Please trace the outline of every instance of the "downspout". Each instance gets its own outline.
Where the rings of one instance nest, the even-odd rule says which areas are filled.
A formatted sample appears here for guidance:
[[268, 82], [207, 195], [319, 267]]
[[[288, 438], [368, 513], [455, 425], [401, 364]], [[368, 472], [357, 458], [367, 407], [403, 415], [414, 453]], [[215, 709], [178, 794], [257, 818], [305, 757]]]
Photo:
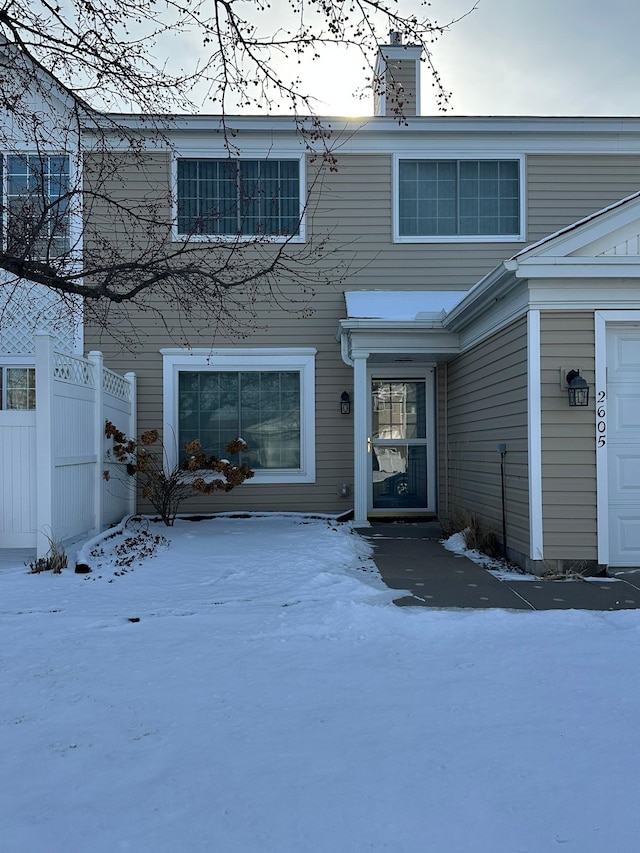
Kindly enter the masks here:
[[354, 365], [353, 359], [349, 356], [348, 351], [348, 340], [344, 330], [340, 330], [340, 338], [341, 356], [344, 363], [348, 366], [353, 367]]

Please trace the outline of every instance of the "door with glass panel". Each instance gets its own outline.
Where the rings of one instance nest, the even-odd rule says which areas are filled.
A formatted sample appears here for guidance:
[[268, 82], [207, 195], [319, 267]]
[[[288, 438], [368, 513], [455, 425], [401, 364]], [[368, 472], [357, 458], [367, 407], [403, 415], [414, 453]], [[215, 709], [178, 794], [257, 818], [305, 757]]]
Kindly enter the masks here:
[[371, 470], [371, 509], [376, 510], [400, 511], [433, 510], [435, 489], [429, 472], [432, 467], [432, 429], [429, 417], [431, 383], [427, 378], [405, 379], [371, 378], [371, 429], [369, 443]]

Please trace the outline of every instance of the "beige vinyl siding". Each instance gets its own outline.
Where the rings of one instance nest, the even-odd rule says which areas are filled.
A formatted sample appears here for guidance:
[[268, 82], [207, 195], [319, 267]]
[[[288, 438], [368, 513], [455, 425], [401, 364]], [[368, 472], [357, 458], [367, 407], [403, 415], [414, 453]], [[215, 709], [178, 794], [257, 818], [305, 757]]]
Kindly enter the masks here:
[[588, 407], [569, 407], [566, 392], [560, 389], [561, 370], [578, 368], [593, 390], [594, 378], [594, 314], [589, 311], [543, 311], [541, 315], [541, 356], [543, 535], [545, 560], [597, 560], [596, 491], [596, 449], [594, 404], [591, 398]]
[[505, 502], [508, 550], [516, 555], [529, 555], [527, 438], [527, 334], [526, 319], [522, 318], [449, 363], [447, 367], [448, 378], [446, 424], [441, 423], [441, 430], [446, 429], [448, 468], [448, 514], [452, 516], [463, 511], [471, 511], [492, 527], [500, 541], [502, 537], [502, 519], [500, 461], [497, 444], [506, 443], [505, 472]]
[[395, 59], [387, 61], [385, 80], [386, 91], [385, 96], [385, 115], [390, 116], [408, 117], [417, 115], [417, 96], [416, 87], [417, 79], [416, 75], [418, 63], [414, 60]]
[[622, 154], [595, 154], [591, 155], [559, 154], [553, 155], [527, 155], [527, 242], [533, 242], [543, 238], [631, 194], [640, 190], [640, 155]]
[[411, 289], [466, 290], [504, 259], [513, 255], [522, 244], [510, 242], [393, 243], [393, 210], [392, 159], [390, 155], [339, 155], [336, 173], [326, 170], [314, 186], [314, 191], [309, 207], [314, 239], [326, 238], [327, 252], [324, 267], [336, 261], [344, 271], [344, 288], [349, 289]]
[[[226, 303], [230, 321], [212, 315], [196, 329], [157, 300], [147, 312], [111, 307], [108, 323], [120, 338], [115, 341], [91, 325], [85, 333], [86, 349], [103, 349], [109, 365], [117, 370], [135, 370], [138, 376], [140, 430], [162, 424], [162, 347], [182, 345], [228, 347], [239, 346], [316, 347], [316, 484], [275, 486], [248, 484], [222, 498], [215, 496], [192, 501], [194, 511], [215, 508], [280, 509], [338, 512], [351, 508], [351, 501], [336, 497], [339, 484], [353, 482], [352, 437], [353, 416], [340, 416], [339, 399], [343, 390], [352, 390], [352, 370], [342, 362], [335, 336], [338, 322], [344, 315], [344, 289], [466, 290], [524, 244], [515, 243], [393, 243], [392, 154], [339, 154], [335, 171], [308, 158], [307, 171], [310, 193], [306, 214], [308, 242], [285, 248], [291, 271], [276, 280], [247, 292], [232, 291]], [[536, 239], [634, 190], [636, 177], [640, 172], [640, 156], [587, 156], [531, 155], [527, 157], [529, 239]], [[149, 154], [143, 164], [125, 159], [121, 172], [113, 176], [112, 189], [124, 203], [148, 204], [169, 219], [170, 157], [164, 152]], [[89, 210], [90, 217], [101, 215], [101, 224], [120, 231], [121, 237], [145, 245], [144, 233], [135, 234], [110, 210]], [[509, 436], [498, 439], [508, 441], [508, 487], [514, 493], [523, 466]], [[494, 477], [500, 458], [487, 438], [487, 478]], [[269, 257], [277, 246], [245, 247], [247, 257]], [[229, 251], [224, 246], [204, 243], [199, 250], [204, 253]], [[507, 392], [506, 402], [511, 406], [509, 386], [496, 387], [495, 394]], [[120, 342], [129, 332], [128, 351]], [[130, 315], [131, 323], [122, 320], [123, 313]], [[525, 540], [524, 527], [518, 540]]]
[[[138, 414], [140, 431], [162, 424], [162, 348], [179, 345], [187, 339], [192, 346], [240, 347], [315, 347], [318, 351], [316, 362], [316, 484], [270, 485], [248, 483], [227, 495], [192, 498], [188, 511], [241, 510], [286, 510], [341, 512], [351, 508], [352, 500], [337, 497], [340, 483], [353, 484], [353, 415], [341, 416], [339, 410], [340, 394], [347, 389], [352, 396], [352, 369], [343, 363], [335, 336], [339, 320], [345, 315], [343, 290], [360, 288], [441, 289], [467, 287], [505, 255], [505, 245], [400, 245], [392, 243], [391, 212], [391, 155], [340, 157], [337, 173], [324, 168], [318, 179], [311, 163], [308, 171], [311, 194], [307, 216], [309, 243], [287, 247], [288, 256], [301, 263], [287, 279], [283, 277], [269, 290], [230, 294], [229, 307], [237, 332], [235, 336], [217, 328], [215, 318], [198, 330], [180, 320], [175, 310], [154, 302], [160, 313], [130, 311], [135, 329], [129, 351], [93, 327], [86, 331], [86, 349], [102, 349], [111, 368], [124, 371], [134, 369], [138, 377]], [[119, 178], [121, 199], [131, 189], [159, 207], [166, 203], [170, 160], [163, 153], [150, 156], [143, 172], [131, 163]], [[113, 328], [121, 335], [127, 326], [118, 323], [118, 308], [111, 313]], [[324, 247], [317, 257], [308, 253], [321, 241]], [[216, 244], [203, 244], [202, 252], [218, 251]], [[274, 247], [262, 246], [258, 252], [276, 251]]]

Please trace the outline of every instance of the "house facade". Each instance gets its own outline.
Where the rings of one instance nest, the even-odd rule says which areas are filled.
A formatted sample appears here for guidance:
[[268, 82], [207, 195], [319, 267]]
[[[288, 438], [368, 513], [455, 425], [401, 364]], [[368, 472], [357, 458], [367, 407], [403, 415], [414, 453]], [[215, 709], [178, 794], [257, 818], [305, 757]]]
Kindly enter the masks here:
[[[158, 296], [157, 311], [132, 313], [137, 338], [132, 351], [101, 329], [84, 327], [85, 348], [100, 349], [117, 372], [137, 372], [139, 430], [162, 427], [168, 466], [174, 464], [185, 442], [197, 437], [214, 453], [239, 434], [246, 440], [255, 477], [227, 495], [193, 498], [187, 511], [301, 511], [353, 516], [358, 526], [377, 518], [438, 517], [445, 525], [464, 512], [474, 513], [503, 539], [509, 557], [530, 570], [640, 566], [640, 199], [640, 118], [447, 117], [419, 115], [419, 57], [415, 48], [392, 45], [381, 49], [381, 66], [394, 69], [393, 86], [376, 98], [376, 115], [370, 118], [326, 118], [322, 140], [302, 136], [291, 116], [175, 117], [161, 141], [143, 117], [118, 117], [150, 142], [144, 160], [121, 155], [114, 139], [112, 191], [130, 204], [164, 206], [172, 243], [191, 242], [203, 253], [218, 252], [258, 235], [251, 249], [258, 265], [280, 251], [287, 260], [275, 286], [229, 293], [230, 312], [239, 318], [235, 335], [213, 315], [209, 326], [192, 327]], [[588, 405], [569, 406], [567, 375], [574, 371], [589, 384]]]

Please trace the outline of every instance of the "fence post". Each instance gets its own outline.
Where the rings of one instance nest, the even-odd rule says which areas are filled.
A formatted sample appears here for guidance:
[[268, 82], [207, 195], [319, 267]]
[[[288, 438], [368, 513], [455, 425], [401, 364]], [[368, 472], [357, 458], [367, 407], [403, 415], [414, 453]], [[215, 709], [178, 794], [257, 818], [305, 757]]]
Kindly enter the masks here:
[[[133, 438], [137, 438], [137, 378], [135, 372], [127, 372], [123, 377], [129, 382], [130, 388], [130, 399], [129, 422], [126, 434]], [[129, 503], [128, 514], [135, 514], [137, 509], [137, 484], [135, 476], [132, 479], [128, 502]]]
[[53, 415], [54, 380], [53, 371], [53, 338], [48, 332], [36, 331], [35, 336], [36, 389], [36, 557], [45, 557], [50, 549], [49, 536], [53, 541], [56, 537], [53, 525], [54, 454], [55, 446]]
[[96, 457], [96, 465], [94, 481], [94, 533], [100, 532], [104, 524], [104, 483], [102, 475], [104, 456], [104, 431], [105, 427], [103, 373], [104, 360], [103, 355], [100, 351], [90, 351], [87, 358], [93, 366], [95, 383], [94, 426], [94, 453]]

